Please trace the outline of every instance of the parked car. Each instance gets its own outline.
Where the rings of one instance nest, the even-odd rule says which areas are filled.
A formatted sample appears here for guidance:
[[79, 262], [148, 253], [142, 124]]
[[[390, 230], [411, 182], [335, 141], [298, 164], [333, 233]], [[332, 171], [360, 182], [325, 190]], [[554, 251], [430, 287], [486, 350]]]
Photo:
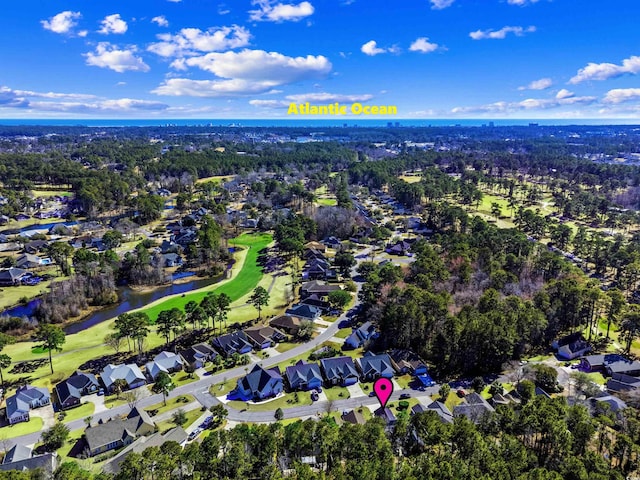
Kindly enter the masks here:
[[462, 389], [458, 389], [456, 393], [458, 396], [458, 397], [462, 398], [466, 396], [466, 392]]
[[374, 397], [376, 395], [375, 392], [371, 391], [373, 392], [370, 392], [368, 396], [370, 397]]
[[402, 399], [407, 399], [411, 397], [412, 396], [408, 393], [402, 393], [399, 398]]
[[200, 428], [196, 428], [190, 435], [189, 433], [188, 440], [190, 441], [194, 440], [202, 431], [202, 429]]

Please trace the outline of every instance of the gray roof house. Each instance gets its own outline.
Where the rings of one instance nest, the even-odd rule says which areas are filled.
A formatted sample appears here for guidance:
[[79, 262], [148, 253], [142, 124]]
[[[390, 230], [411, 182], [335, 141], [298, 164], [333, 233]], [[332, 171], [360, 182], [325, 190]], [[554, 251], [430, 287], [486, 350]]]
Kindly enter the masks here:
[[306, 363], [301, 360], [294, 365], [286, 368], [285, 374], [291, 390], [311, 390], [322, 386], [323, 381], [319, 365], [315, 363]]
[[77, 370], [71, 377], [59, 383], [54, 388], [57, 397], [58, 403], [63, 410], [80, 404], [82, 396], [90, 394], [99, 390], [100, 386], [98, 381], [95, 375]]
[[126, 381], [129, 389], [134, 389], [146, 384], [146, 379], [138, 366], [134, 364], [124, 365], [116, 365], [108, 364], [103, 370], [101, 374], [102, 380], [106, 388], [110, 392], [112, 391], [114, 382], [119, 379], [122, 379]]
[[35, 255], [26, 253], [19, 256], [16, 260], [16, 266], [19, 268], [23, 268], [27, 269], [40, 267], [42, 264], [42, 259]]
[[154, 357], [153, 361], [147, 363], [145, 367], [147, 375], [154, 381], [161, 372], [167, 373], [167, 374], [182, 370], [184, 362], [180, 355], [170, 352], [164, 351]]
[[21, 444], [15, 444], [6, 454], [4, 458], [2, 463], [5, 464], [12, 463], [31, 458], [32, 456], [32, 448]]
[[394, 371], [391, 360], [388, 354], [381, 354], [375, 355], [368, 352], [364, 357], [357, 360], [358, 367], [361, 373], [361, 377], [363, 381], [372, 381], [380, 377], [391, 378], [394, 376]]
[[197, 369], [203, 367], [205, 363], [214, 359], [218, 354], [208, 343], [200, 343], [192, 346], [185, 350], [180, 352], [180, 354], [184, 361], [184, 365], [193, 369]]
[[16, 471], [28, 473], [39, 469], [42, 473], [42, 478], [48, 480], [53, 478], [53, 472], [58, 468], [59, 459], [56, 453], [47, 453], [42, 455], [38, 455], [28, 458], [13, 461], [13, 462], [0, 464], [0, 471]]
[[473, 423], [478, 423], [484, 415], [494, 412], [494, 408], [481, 396], [474, 392], [469, 394], [464, 398], [463, 402], [455, 407], [453, 413], [454, 417], [463, 415], [470, 419]]
[[12, 268], [4, 269], [0, 270], [0, 286], [12, 286], [19, 285], [22, 279], [28, 272], [27, 270], [19, 268], [11, 267]]
[[88, 455], [93, 456], [124, 446], [131, 444], [136, 438], [142, 435], [149, 435], [155, 431], [155, 426], [148, 414], [143, 409], [133, 408], [125, 419], [119, 417], [97, 425], [91, 426], [85, 430], [86, 452]]
[[358, 373], [351, 357], [345, 356], [340, 357], [321, 359], [320, 362], [324, 377], [328, 384], [345, 386], [352, 385], [358, 382]]

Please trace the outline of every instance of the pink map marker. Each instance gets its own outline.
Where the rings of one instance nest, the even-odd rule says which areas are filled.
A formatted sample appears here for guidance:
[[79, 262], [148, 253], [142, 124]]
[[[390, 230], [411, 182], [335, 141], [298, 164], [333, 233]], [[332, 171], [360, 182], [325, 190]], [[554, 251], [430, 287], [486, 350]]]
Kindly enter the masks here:
[[390, 379], [384, 378], [380, 378], [375, 381], [373, 386], [373, 390], [381, 405], [381, 409], [385, 407], [392, 394], [394, 389], [393, 384]]

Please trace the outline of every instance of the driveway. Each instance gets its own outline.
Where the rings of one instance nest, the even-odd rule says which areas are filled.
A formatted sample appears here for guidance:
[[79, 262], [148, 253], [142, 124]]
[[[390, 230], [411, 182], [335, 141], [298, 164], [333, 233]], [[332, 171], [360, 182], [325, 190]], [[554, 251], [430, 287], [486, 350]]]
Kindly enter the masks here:
[[366, 395], [361, 388], [359, 383], [355, 383], [357, 384], [351, 385], [346, 387], [349, 393], [350, 397], [350, 398], [365, 397]]
[[42, 431], [51, 428], [55, 423], [55, 413], [51, 404], [35, 409], [30, 409], [30, 416], [34, 417], [38, 417], [42, 418], [43, 422]]

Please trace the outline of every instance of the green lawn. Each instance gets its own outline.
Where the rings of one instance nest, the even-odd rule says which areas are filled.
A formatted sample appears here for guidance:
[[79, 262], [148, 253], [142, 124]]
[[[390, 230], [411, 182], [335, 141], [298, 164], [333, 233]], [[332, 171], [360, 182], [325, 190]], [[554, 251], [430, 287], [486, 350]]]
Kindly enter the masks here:
[[31, 192], [33, 196], [37, 198], [40, 197], [48, 197], [55, 196], [68, 197], [73, 196], [73, 192], [66, 190], [32, 190]]
[[394, 378], [394, 379], [398, 384], [401, 388], [405, 389], [409, 388], [409, 385], [413, 379], [412, 375], [407, 374]]
[[118, 399], [116, 395], [113, 395], [106, 398], [105, 399], [104, 403], [107, 408], [112, 408], [123, 405], [127, 404], [127, 401], [122, 394], [120, 399]]
[[257, 404], [243, 402], [241, 401], [235, 401], [227, 402], [229, 406], [238, 410], [246, 409], [248, 411], [274, 411], [279, 408], [285, 409], [298, 406], [310, 405], [313, 403], [310, 397], [310, 392], [297, 392], [298, 396], [298, 402], [295, 402], [295, 393], [288, 393], [281, 397], [274, 400], [269, 401]]
[[353, 330], [350, 328], [345, 328], [337, 331], [334, 337], [341, 338], [346, 338], [353, 333]]
[[281, 353], [283, 353], [296, 347], [300, 345], [300, 343], [286, 342], [281, 342], [276, 346], [276, 350]]
[[334, 198], [328, 198], [325, 197], [321, 198], [317, 198], [316, 201], [317, 204], [323, 206], [333, 206], [337, 205], [337, 200]]
[[[249, 293], [257, 286], [263, 275], [262, 268], [257, 264], [257, 260], [260, 250], [268, 246], [273, 240], [271, 234], [244, 234], [233, 240], [229, 241], [230, 245], [244, 247], [248, 249], [243, 265], [237, 275], [229, 281], [211, 290], [216, 294], [225, 293], [234, 301]], [[176, 307], [183, 309], [185, 304], [192, 300], [198, 302], [204, 298], [208, 292], [203, 290], [182, 296], [176, 296], [158, 303], [151, 307], [144, 310], [153, 321], [161, 311], [170, 309]]]
[[213, 395], [219, 397], [223, 397], [236, 387], [237, 384], [236, 379], [229, 379], [225, 382], [216, 384], [210, 387], [209, 392]]
[[65, 412], [64, 422], [67, 422], [87, 417], [93, 415], [95, 411], [95, 407], [94, 403], [90, 402], [86, 402], [77, 407], [67, 410], [63, 411]]
[[[200, 409], [195, 409], [190, 411], [184, 412], [188, 420], [181, 426], [185, 429], [195, 422], [203, 413]], [[170, 419], [157, 423], [158, 431], [163, 432], [169, 430], [177, 426], [171, 419]]]
[[17, 305], [19, 304], [24, 297], [28, 298], [30, 300], [37, 296], [45, 293], [49, 290], [49, 286], [52, 280], [48, 280], [32, 286], [25, 285], [0, 288], [0, 310]]
[[328, 400], [334, 400], [332, 401], [346, 399], [351, 398], [347, 388], [343, 387], [339, 387], [335, 386], [337, 387], [326, 388], [322, 390], [326, 395]]
[[146, 411], [157, 410], [156, 415], [160, 414], [173, 409], [177, 409], [191, 402], [195, 401], [195, 398], [191, 395], [187, 394], [185, 395], [181, 395], [178, 397], [167, 399], [166, 407], [162, 401], [158, 403], [145, 408]]
[[180, 386], [188, 384], [197, 381], [198, 379], [197, 375], [193, 374], [194, 375], [190, 377], [189, 373], [183, 372], [178, 372], [171, 377], [175, 386]]
[[19, 423], [12, 426], [3, 427], [0, 431], [0, 438], [6, 439], [13, 438], [37, 432], [42, 430], [43, 425], [43, 421], [41, 417], [31, 416], [30, 421], [26, 422]]

